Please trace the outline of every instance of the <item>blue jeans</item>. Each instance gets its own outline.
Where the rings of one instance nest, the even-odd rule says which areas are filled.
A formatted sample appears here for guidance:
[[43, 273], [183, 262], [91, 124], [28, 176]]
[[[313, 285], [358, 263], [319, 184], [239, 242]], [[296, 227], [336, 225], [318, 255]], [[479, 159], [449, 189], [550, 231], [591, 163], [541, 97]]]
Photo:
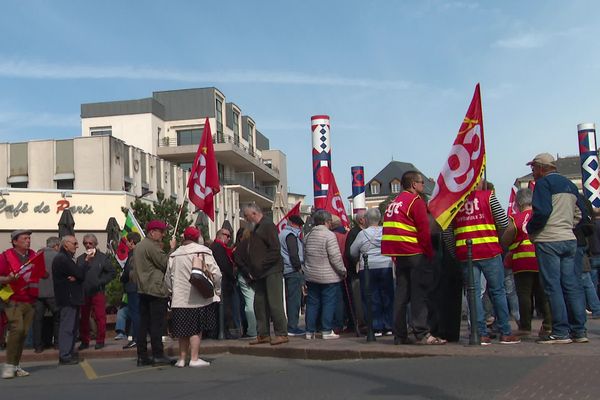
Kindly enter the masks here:
[[128, 309], [129, 317], [131, 320], [131, 335], [134, 341], [136, 341], [138, 329], [139, 329], [140, 314], [139, 305], [139, 294], [136, 292], [127, 292], [128, 304]]
[[254, 310], [254, 298], [255, 294], [254, 290], [248, 283], [242, 274], [238, 274], [238, 283], [242, 296], [244, 299], [244, 312], [247, 324], [246, 336], [253, 337], [257, 336], [257, 324], [255, 315]]
[[[487, 283], [489, 296], [492, 302], [496, 316], [496, 323], [502, 335], [511, 335], [512, 331], [508, 319], [509, 312], [508, 309], [507, 297], [504, 285], [504, 268], [501, 256], [499, 255], [492, 258], [480, 260], [473, 260], [473, 266], [474, 280], [476, 295], [476, 304], [479, 334], [482, 336], [488, 336], [488, 332], [485, 319], [485, 314], [482, 300], [481, 279], [482, 273]], [[464, 282], [468, 282], [468, 270], [466, 262], [462, 262]]]
[[585, 296], [586, 303], [587, 307], [592, 313], [593, 317], [600, 316], [600, 301], [595, 287], [592, 282], [591, 273], [589, 272], [583, 272], [581, 276], [581, 281]]
[[321, 319], [320, 324], [322, 332], [329, 332], [333, 330], [333, 321], [335, 310], [339, 301], [341, 301], [340, 294], [340, 287], [339, 282], [327, 284], [321, 284], [313, 282], [307, 282], [308, 293], [306, 307], [306, 331], [312, 333], [316, 332], [317, 324], [317, 319], [320, 311]]
[[130, 317], [129, 314], [128, 305], [126, 305], [118, 309], [116, 320], [115, 328], [115, 332], [125, 334], [127, 333], [126, 329], [126, 325], [127, 321]]
[[[393, 327], [394, 291], [394, 287], [393, 272], [392, 268], [378, 268], [369, 270], [371, 298], [372, 312], [373, 321], [372, 326], [373, 330], [378, 331], [391, 331]], [[360, 270], [359, 276], [363, 309], [367, 310], [367, 302], [366, 304], [367, 294], [365, 288], [365, 270]]]
[[518, 322], [520, 321], [520, 314], [519, 303], [513, 271], [509, 268], [504, 268], [504, 284], [506, 292], [510, 313], [514, 320]]
[[303, 275], [300, 271], [296, 271], [284, 275], [286, 295], [286, 310], [288, 322], [287, 327], [288, 331], [292, 332], [298, 329], [298, 323], [302, 298], [302, 287], [304, 283], [304, 279]]
[[568, 338], [570, 333], [576, 336], [582, 336], [586, 334], [586, 327], [585, 300], [580, 278], [581, 268], [576, 265], [575, 257], [577, 250], [577, 245], [575, 240], [537, 243], [535, 245], [540, 272], [544, 289], [549, 301], [552, 315], [552, 335], [561, 338]]
[[590, 257], [591, 270], [590, 275], [591, 273], [591, 280], [594, 287], [599, 296], [600, 296], [600, 291], [598, 291], [598, 284], [599, 274], [598, 272], [600, 268], [600, 255], [595, 255]]

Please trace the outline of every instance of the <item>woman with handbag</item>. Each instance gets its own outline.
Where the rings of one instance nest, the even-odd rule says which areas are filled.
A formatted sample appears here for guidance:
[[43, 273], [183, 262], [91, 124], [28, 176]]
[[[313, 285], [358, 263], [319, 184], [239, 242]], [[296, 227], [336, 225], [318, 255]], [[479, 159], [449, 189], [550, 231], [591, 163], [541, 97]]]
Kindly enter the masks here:
[[165, 278], [165, 283], [171, 293], [171, 334], [179, 340], [179, 359], [174, 366], [185, 367], [189, 349], [189, 367], [200, 367], [209, 366], [210, 363], [198, 357], [202, 333], [205, 330], [213, 330], [216, 326], [216, 305], [220, 300], [221, 273], [210, 249], [199, 243], [200, 233], [196, 227], [187, 227], [184, 232], [184, 240], [181, 246], [170, 255]]

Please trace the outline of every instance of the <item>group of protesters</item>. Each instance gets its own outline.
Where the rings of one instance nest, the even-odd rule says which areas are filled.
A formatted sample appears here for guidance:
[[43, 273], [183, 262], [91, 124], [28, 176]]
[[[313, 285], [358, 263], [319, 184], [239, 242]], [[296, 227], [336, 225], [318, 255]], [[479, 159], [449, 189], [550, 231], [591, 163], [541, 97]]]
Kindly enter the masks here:
[[[322, 340], [338, 339], [343, 333], [360, 335], [372, 330], [375, 336], [393, 336], [393, 344], [443, 345], [460, 338], [462, 290], [473, 265], [477, 329], [481, 345], [490, 345], [497, 336], [500, 344], [516, 344], [531, 333], [534, 313], [542, 317], [538, 344], [587, 343], [586, 309], [594, 319], [600, 316], [597, 273], [600, 266], [600, 230], [590, 205], [569, 180], [557, 173], [554, 156], [543, 152], [528, 163], [536, 181], [535, 190], [520, 189], [515, 199], [519, 210], [508, 218], [485, 179], [467, 197], [448, 228], [442, 231], [428, 212], [423, 175], [417, 171], [406, 171], [401, 179], [402, 191], [388, 204], [383, 214], [376, 208], [354, 214], [354, 227], [345, 230], [338, 218], [323, 210], [316, 210], [306, 222], [298, 215], [290, 216], [281, 230], [254, 203], [242, 207], [245, 224], [235, 235], [229, 227], [220, 228], [211, 242], [205, 244], [200, 231], [192, 226], [185, 228], [180, 246], [174, 237], [169, 242], [170, 251], [163, 250], [163, 241], [169, 227], [164, 221], [154, 220], [147, 222], [145, 238], [134, 232], [126, 236], [129, 255], [121, 275], [126, 301], [117, 322], [117, 339], [128, 337], [126, 319], [130, 319], [130, 339], [122, 348], [137, 348], [137, 365], [174, 365], [178, 367], [204, 367], [211, 364], [199, 357], [202, 335], [217, 336], [219, 313], [223, 313], [225, 339], [249, 339], [249, 345], [283, 345], [293, 336]], [[92, 233], [83, 236], [84, 253], [75, 258], [79, 245], [75, 236], [49, 237], [44, 252], [46, 276], [37, 283], [20, 286], [3, 305], [9, 330], [3, 379], [29, 375], [19, 364], [24, 345], [32, 321], [34, 352], [44, 351], [41, 329], [47, 311], [53, 316], [54, 346], [58, 348], [60, 365], [78, 364], [78, 351], [90, 347], [90, 315], [96, 322], [95, 350], [104, 348], [106, 335], [106, 285], [117, 275], [110, 257], [98, 250], [98, 240]], [[0, 255], [0, 285], [9, 285], [18, 279], [20, 268], [36, 255], [30, 248], [32, 230], [18, 230], [11, 233], [12, 247]], [[179, 343], [178, 359], [167, 358], [162, 338], [168, 331]], [[197, 287], [193, 274], [201, 274], [202, 285], [209, 284], [209, 294]], [[514, 319], [519, 331], [513, 332], [510, 317]], [[4, 327], [0, 325], [0, 337], [4, 340]], [[300, 318], [304, 308], [304, 325]]]

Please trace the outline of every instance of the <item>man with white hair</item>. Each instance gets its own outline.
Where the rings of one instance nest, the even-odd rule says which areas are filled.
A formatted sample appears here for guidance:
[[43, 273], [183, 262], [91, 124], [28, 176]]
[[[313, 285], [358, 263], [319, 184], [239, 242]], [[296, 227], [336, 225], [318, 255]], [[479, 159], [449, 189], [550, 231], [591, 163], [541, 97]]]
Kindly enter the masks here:
[[81, 343], [78, 350], [88, 349], [90, 340], [90, 317], [92, 310], [96, 324], [96, 341], [95, 350], [101, 349], [105, 346], [106, 326], [106, 306], [105, 287], [116, 275], [116, 271], [109, 258], [104, 253], [97, 249], [98, 240], [95, 235], [90, 233], [83, 236], [83, 244], [86, 252], [77, 258], [77, 264], [87, 271], [83, 285], [85, 296], [85, 303], [81, 308], [80, 331]]
[[584, 294], [575, 263], [575, 255], [577, 248], [577, 242], [573, 230], [585, 213], [585, 207], [579, 200], [577, 186], [556, 171], [556, 161], [550, 153], [542, 153], [535, 156], [528, 164], [531, 168], [536, 184], [532, 201], [533, 214], [527, 225], [527, 231], [531, 240], [535, 244], [535, 248], [544, 290], [549, 300], [552, 317], [552, 333], [537, 342], [544, 344], [567, 344], [572, 342], [583, 343], [588, 342], [585, 325], [586, 321]]

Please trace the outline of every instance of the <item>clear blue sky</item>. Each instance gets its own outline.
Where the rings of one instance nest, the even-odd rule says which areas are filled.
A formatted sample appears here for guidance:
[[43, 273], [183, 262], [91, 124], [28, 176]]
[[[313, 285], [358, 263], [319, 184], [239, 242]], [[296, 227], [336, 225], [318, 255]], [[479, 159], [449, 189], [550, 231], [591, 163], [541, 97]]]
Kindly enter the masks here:
[[80, 136], [79, 112], [81, 103], [149, 97], [156, 90], [215, 86], [256, 121], [259, 130], [287, 155], [289, 188], [312, 197], [310, 115], [330, 114], [333, 170], [344, 196], [350, 195], [350, 165], [364, 165], [367, 179], [371, 178], [392, 159], [413, 163], [426, 174], [436, 179], [469, 104], [476, 83], [481, 82], [489, 177], [496, 185], [500, 200], [505, 206], [513, 179], [530, 171], [524, 164], [537, 153], [545, 151], [563, 156], [578, 154], [576, 125], [581, 122], [600, 122], [599, 92], [600, 54], [598, 50], [600, 3], [593, 1], [371, 1], [153, 1], [34, 1], [4, 0], [0, 17], [0, 142]]

